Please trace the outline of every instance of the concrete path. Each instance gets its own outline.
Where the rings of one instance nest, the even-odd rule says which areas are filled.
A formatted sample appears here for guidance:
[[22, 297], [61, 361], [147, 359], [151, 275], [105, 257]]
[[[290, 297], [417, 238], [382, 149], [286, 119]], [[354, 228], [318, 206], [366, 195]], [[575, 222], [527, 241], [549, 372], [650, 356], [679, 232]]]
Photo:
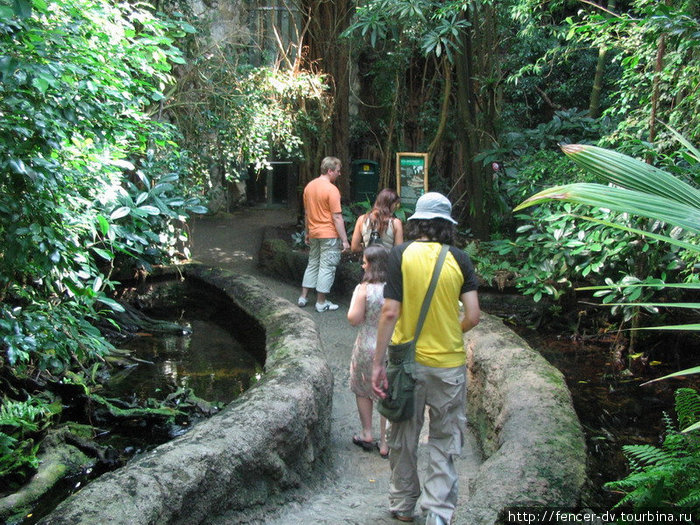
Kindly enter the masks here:
[[[269, 507], [251, 510], [245, 513], [224, 513], [207, 521], [213, 525], [227, 525], [233, 523], [260, 523], [284, 525], [299, 524], [397, 524], [388, 514], [388, 499], [389, 463], [376, 452], [366, 452], [351, 443], [351, 437], [360, 430], [355, 399], [348, 386], [350, 356], [357, 329], [350, 326], [346, 319], [348, 302], [331, 294], [329, 298], [341, 306], [338, 311], [319, 313], [309, 307], [303, 309], [318, 325], [329, 364], [334, 374], [334, 389], [329, 469], [321, 479], [309, 479], [303, 487], [287, 495], [290, 499], [281, 505], [272, 503]], [[300, 291], [300, 284], [285, 283], [261, 274], [256, 267], [263, 230], [269, 226], [294, 224], [296, 217], [293, 211], [285, 210], [247, 208], [234, 213], [197, 219], [192, 227], [191, 236], [193, 241], [192, 256], [198, 262], [252, 275], [281, 297], [295, 303]], [[453, 521], [455, 525], [467, 523], [462, 510], [467, 499], [468, 481], [482, 462], [473, 436], [469, 435], [458, 469], [461, 477], [460, 492], [460, 505]], [[375, 412], [374, 434], [378, 438], [378, 417]]]

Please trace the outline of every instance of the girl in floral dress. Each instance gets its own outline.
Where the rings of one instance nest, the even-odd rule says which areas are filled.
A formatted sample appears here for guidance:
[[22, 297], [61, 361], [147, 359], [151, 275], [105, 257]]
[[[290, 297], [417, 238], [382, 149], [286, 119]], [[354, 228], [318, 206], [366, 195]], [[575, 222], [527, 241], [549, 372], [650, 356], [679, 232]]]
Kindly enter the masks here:
[[359, 435], [353, 436], [353, 443], [369, 451], [377, 447], [382, 457], [388, 457], [389, 452], [386, 441], [386, 419], [380, 415], [380, 439], [378, 445], [373, 441], [372, 430], [373, 403], [377, 399], [372, 390], [371, 380], [373, 360], [377, 334], [378, 321], [384, 300], [383, 293], [386, 277], [388, 251], [380, 245], [371, 245], [364, 250], [362, 267], [364, 271], [362, 282], [355, 287], [347, 317], [351, 325], [360, 327], [353, 349], [350, 366], [350, 388], [355, 394], [362, 431]]

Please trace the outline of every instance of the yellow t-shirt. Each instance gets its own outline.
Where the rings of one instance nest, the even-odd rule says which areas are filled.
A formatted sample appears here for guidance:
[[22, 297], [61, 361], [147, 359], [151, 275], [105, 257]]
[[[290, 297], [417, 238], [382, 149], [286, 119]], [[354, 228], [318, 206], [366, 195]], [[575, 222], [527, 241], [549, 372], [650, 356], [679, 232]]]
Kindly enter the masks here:
[[328, 180], [322, 177], [319, 177], [309, 182], [306, 186], [303, 193], [303, 198], [309, 237], [323, 239], [336, 238], [340, 237], [333, 221], [333, 213], [341, 213], [342, 210], [341, 205], [340, 193], [337, 187]]
[[[463, 251], [451, 246], [446, 258], [417, 343], [415, 360], [422, 365], [441, 368], [461, 366], [466, 362], [460, 319], [459, 299], [462, 294], [477, 289], [478, 281], [469, 256]], [[441, 247], [440, 242], [412, 241], [396, 247], [390, 253], [387, 284], [384, 293], [385, 298], [393, 299], [401, 302], [401, 313], [393, 332], [392, 343], [397, 344], [410, 341], [413, 337], [423, 301], [428, 288]]]

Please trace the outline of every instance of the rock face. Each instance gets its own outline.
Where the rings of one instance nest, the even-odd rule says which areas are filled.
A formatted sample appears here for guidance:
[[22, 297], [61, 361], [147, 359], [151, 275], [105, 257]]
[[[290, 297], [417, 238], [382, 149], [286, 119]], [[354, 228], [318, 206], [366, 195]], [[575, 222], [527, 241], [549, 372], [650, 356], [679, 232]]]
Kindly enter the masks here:
[[197, 265], [180, 268], [186, 278], [199, 280], [223, 291], [266, 330], [266, 373], [260, 381], [220, 413], [194, 427], [189, 433], [160, 446], [119, 470], [103, 476], [66, 500], [40, 522], [54, 524], [154, 524], [158, 523], [185, 524], [201, 523], [209, 516], [225, 509], [243, 508], [264, 502], [271, 496], [299, 485], [301, 480], [318, 468], [329, 441], [333, 379], [332, 374], [321, 352], [321, 344], [315, 324], [287, 301], [273, 296], [255, 279]]
[[495, 317], [484, 315], [479, 325], [465, 336], [469, 360], [468, 412], [471, 424], [476, 428], [486, 459], [471, 484], [468, 513], [470, 524], [491, 524], [501, 522], [504, 509], [527, 506], [576, 507], [586, 479], [586, 451], [584, 437], [562, 374]]

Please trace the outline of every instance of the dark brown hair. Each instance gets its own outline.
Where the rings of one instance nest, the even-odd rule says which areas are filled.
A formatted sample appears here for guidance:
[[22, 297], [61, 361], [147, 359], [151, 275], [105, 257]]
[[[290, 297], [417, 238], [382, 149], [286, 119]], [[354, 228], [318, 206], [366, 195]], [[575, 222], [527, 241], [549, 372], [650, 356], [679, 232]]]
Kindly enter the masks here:
[[413, 240], [424, 238], [430, 241], [446, 244], [454, 245], [456, 237], [456, 227], [452, 222], [439, 218], [432, 219], [416, 219], [407, 221], [406, 226], [406, 239]]
[[396, 191], [392, 189], [386, 188], [380, 191], [375, 200], [373, 208], [368, 214], [370, 228], [378, 231], [381, 235], [387, 230], [388, 222], [393, 217], [393, 207], [400, 199]]
[[380, 245], [372, 245], [364, 249], [363, 255], [367, 260], [367, 266], [361, 282], [374, 283], [379, 283], [386, 282], [387, 278], [387, 272], [388, 250]]

